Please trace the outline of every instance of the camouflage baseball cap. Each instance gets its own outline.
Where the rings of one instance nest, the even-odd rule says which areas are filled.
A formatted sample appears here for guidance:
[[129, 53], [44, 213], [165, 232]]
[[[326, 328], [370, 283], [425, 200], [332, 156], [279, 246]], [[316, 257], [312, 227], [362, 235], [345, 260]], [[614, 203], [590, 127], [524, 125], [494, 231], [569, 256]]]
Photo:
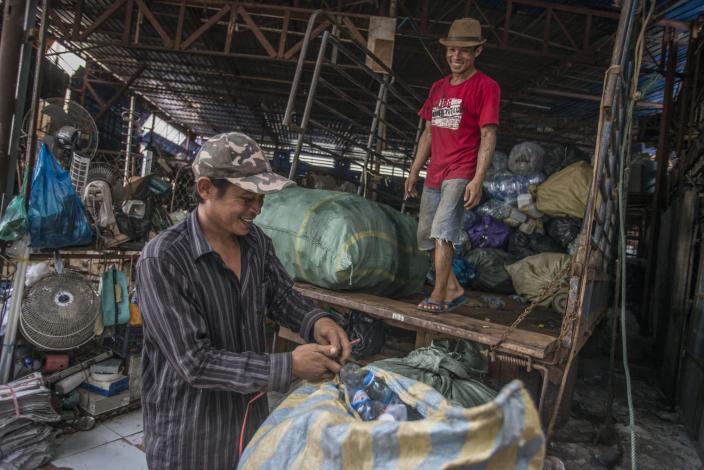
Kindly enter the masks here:
[[245, 134], [237, 132], [230, 132], [214, 136], [205, 142], [198, 153], [192, 165], [192, 170], [196, 179], [200, 177], [208, 177], [212, 179], [225, 179], [242, 189], [260, 194], [274, 193], [296, 183], [273, 172], [269, 163], [258, 144]]

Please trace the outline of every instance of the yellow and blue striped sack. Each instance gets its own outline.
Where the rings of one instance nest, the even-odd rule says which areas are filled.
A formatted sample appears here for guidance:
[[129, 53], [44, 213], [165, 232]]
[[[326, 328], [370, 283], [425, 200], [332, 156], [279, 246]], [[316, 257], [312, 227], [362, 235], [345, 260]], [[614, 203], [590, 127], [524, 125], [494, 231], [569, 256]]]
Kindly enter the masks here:
[[521, 382], [516, 380], [507, 384], [491, 402], [472, 408], [464, 408], [450, 402], [428, 385], [372, 366], [367, 366], [375, 375], [384, 379], [391, 389], [408, 405], [418, 410], [425, 419], [402, 422], [376, 421], [365, 422], [350, 413], [345, 403], [339, 399], [341, 386], [334, 382], [305, 383], [291, 393], [271, 414], [256, 433], [243, 454], [238, 468], [245, 470], [252, 469], [397, 469], [402, 470], [463, 468], [492, 470], [519, 469], [542, 469], [545, 450], [545, 441], [535, 405]]

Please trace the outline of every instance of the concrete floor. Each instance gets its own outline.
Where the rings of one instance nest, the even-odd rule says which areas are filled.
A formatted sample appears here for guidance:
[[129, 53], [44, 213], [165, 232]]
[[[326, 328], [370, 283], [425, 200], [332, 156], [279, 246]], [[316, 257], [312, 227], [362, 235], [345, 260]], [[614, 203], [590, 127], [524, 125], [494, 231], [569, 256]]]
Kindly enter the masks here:
[[147, 470], [146, 458], [142, 444], [142, 434], [143, 427], [141, 410], [136, 410], [110, 419], [98, 424], [90, 431], [73, 433], [59, 437], [57, 444], [57, 456], [46, 469], [94, 470], [99, 468], [103, 470]]

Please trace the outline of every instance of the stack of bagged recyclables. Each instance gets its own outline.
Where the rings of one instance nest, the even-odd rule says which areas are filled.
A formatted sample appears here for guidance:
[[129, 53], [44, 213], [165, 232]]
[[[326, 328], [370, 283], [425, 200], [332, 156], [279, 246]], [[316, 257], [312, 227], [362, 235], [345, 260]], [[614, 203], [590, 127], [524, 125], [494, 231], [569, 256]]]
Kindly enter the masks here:
[[295, 279], [333, 290], [357, 290], [388, 297], [402, 297], [420, 291], [430, 262], [427, 254], [418, 250], [416, 241], [417, 223], [414, 219], [390, 207], [349, 193], [295, 187], [267, 196], [261, 213], [255, 223], [271, 238], [277, 254], [289, 274]]
[[354, 469], [361, 468], [433, 469], [450, 468], [543, 469], [545, 442], [538, 414], [532, 399], [519, 380], [512, 381], [482, 405], [465, 408], [448, 400], [431, 386], [404, 376], [369, 365], [365, 371], [392, 391], [392, 395], [408, 409], [408, 420], [400, 420], [392, 416], [363, 419], [371, 403], [365, 399], [356, 404], [362, 413], [352, 408], [345, 385], [339, 381], [305, 383], [290, 393], [259, 428], [242, 455], [237, 469], [278, 470], [284, 468]]
[[463, 244], [458, 249], [453, 267], [458, 279], [467, 280], [463, 284], [467, 287], [499, 294], [518, 294], [531, 301], [539, 300], [542, 305], [551, 306], [560, 312], [564, 312], [567, 300], [567, 285], [562, 283], [551, 290], [545, 298], [538, 299], [538, 294], [571, 259], [582, 224], [592, 178], [592, 168], [588, 162], [589, 156], [572, 146], [557, 146], [546, 153], [538, 143], [525, 142], [514, 146], [509, 155], [497, 152], [484, 185], [485, 201], [474, 210], [465, 212], [463, 224]]
[[46, 424], [58, 422], [61, 418], [50, 405], [50, 391], [42, 385], [42, 379], [41, 374], [37, 372], [5, 385], [0, 385], [0, 469], [16, 470], [33, 469], [50, 461], [53, 457], [55, 430]]

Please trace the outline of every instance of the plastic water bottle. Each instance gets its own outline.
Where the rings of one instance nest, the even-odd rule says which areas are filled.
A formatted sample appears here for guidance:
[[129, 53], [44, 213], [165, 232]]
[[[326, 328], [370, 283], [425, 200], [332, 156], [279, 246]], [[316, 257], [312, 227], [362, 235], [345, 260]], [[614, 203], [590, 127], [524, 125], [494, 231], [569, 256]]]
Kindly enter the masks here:
[[388, 406], [387, 406], [383, 413], [378, 417], [378, 420], [383, 421], [397, 421], [395, 422], [406, 421], [408, 418], [408, 412], [406, 404], [393, 404]]
[[339, 374], [341, 380], [344, 384], [351, 402], [356, 392], [364, 388], [363, 382], [365, 374], [357, 364], [351, 363], [347, 363], [342, 369]]
[[363, 381], [362, 386], [372, 400], [378, 401], [386, 406], [390, 404], [397, 403], [399, 402], [397, 395], [389, 388], [381, 378], [376, 378], [372, 372], [368, 372]]
[[351, 404], [353, 407], [364, 421], [369, 421], [377, 419], [384, 411], [384, 405], [377, 401], [371, 400], [365, 391], [359, 389], [355, 394]]

